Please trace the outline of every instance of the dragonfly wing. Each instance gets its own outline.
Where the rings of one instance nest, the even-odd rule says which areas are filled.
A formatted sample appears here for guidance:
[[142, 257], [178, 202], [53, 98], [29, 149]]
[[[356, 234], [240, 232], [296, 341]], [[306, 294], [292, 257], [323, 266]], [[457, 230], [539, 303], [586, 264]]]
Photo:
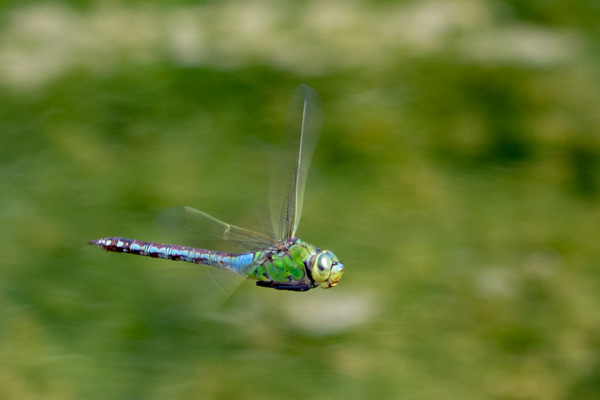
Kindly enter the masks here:
[[[177, 207], [166, 210], [157, 217], [157, 221], [178, 244], [233, 253], [242, 253], [279, 246], [276, 240], [264, 234], [235, 226], [227, 223], [199, 210], [189, 207]], [[198, 295], [194, 302], [194, 308], [199, 310], [208, 317], [221, 315], [220, 309], [227, 300], [241, 284], [244, 280], [241, 276], [225, 272], [215, 268], [199, 268], [198, 278], [192, 281], [195, 291]]]
[[159, 224], [168, 228], [177, 238], [178, 242], [184, 245], [237, 253], [275, 247], [279, 244], [275, 239], [265, 234], [242, 228], [227, 223], [199, 210], [189, 207], [176, 207], [168, 210], [159, 215], [158, 220]]
[[323, 118], [318, 96], [315, 90], [305, 85], [300, 85], [296, 90], [293, 96], [288, 119], [287, 134], [283, 142], [283, 150], [273, 156], [271, 164], [270, 203], [271, 215], [275, 236], [279, 240], [283, 240], [295, 235], [301, 215], [304, 195], [310, 163], [318, 140]]

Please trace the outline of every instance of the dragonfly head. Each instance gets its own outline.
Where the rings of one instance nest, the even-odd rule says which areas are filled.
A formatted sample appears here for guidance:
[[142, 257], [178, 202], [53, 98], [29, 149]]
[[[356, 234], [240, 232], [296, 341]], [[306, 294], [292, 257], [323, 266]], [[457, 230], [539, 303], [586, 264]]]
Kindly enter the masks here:
[[311, 274], [313, 281], [323, 288], [329, 288], [337, 285], [344, 271], [344, 266], [335, 255], [334, 253], [328, 250], [324, 250], [317, 255], [311, 269]]

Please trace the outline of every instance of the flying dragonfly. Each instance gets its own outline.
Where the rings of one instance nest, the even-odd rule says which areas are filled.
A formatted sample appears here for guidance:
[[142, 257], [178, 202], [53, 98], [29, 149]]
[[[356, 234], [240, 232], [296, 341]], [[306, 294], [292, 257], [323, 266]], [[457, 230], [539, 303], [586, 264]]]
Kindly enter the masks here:
[[249, 251], [238, 253], [230, 253], [193, 247], [157, 243], [117, 237], [90, 240], [89, 244], [97, 245], [107, 251], [174, 260], [206, 265], [229, 271], [255, 281], [258, 286], [293, 291], [306, 291], [316, 287], [329, 288], [337, 285], [344, 271], [344, 266], [333, 252], [321, 249], [296, 237], [296, 233], [300, 218], [310, 162], [319, 136], [322, 117], [316, 91], [305, 85], [300, 85], [294, 93], [290, 111], [290, 125], [285, 141], [284, 156], [277, 160], [273, 173], [279, 176], [277, 180], [278, 184], [271, 187], [272, 196], [270, 205], [273, 228], [258, 232], [228, 224], [201, 211], [188, 207], [181, 207], [174, 211], [183, 219], [194, 219], [197, 226], [218, 232], [221, 240], [242, 244]]

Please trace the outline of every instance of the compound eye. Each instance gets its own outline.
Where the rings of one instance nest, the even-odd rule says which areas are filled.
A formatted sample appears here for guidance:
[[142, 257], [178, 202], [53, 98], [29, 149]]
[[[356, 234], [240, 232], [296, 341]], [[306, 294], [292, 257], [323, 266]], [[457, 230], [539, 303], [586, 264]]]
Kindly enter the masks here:
[[323, 252], [318, 255], [312, 268], [311, 273], [313, 280], [318, 283], [325, 282], [328, 280], [330, 274], [333, 261], [331, 255], [327, 252]]

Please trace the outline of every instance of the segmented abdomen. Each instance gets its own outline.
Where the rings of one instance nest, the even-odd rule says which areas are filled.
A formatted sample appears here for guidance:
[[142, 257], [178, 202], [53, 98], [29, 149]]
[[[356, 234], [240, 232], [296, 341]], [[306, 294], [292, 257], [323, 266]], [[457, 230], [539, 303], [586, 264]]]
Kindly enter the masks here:
[[108, 251], [123, 253], [129, 253], [144, 256], [174, 260], [207, 265], [225, 269], [244, 276], [248, 276], [255, 259], [256, 253], [232, 254], [191, 247], [140, 241], [135, 239], [130, 239], [118, 237], [110, 237], [101, 239], [91, 240], [88, 244], [94, 244]]

